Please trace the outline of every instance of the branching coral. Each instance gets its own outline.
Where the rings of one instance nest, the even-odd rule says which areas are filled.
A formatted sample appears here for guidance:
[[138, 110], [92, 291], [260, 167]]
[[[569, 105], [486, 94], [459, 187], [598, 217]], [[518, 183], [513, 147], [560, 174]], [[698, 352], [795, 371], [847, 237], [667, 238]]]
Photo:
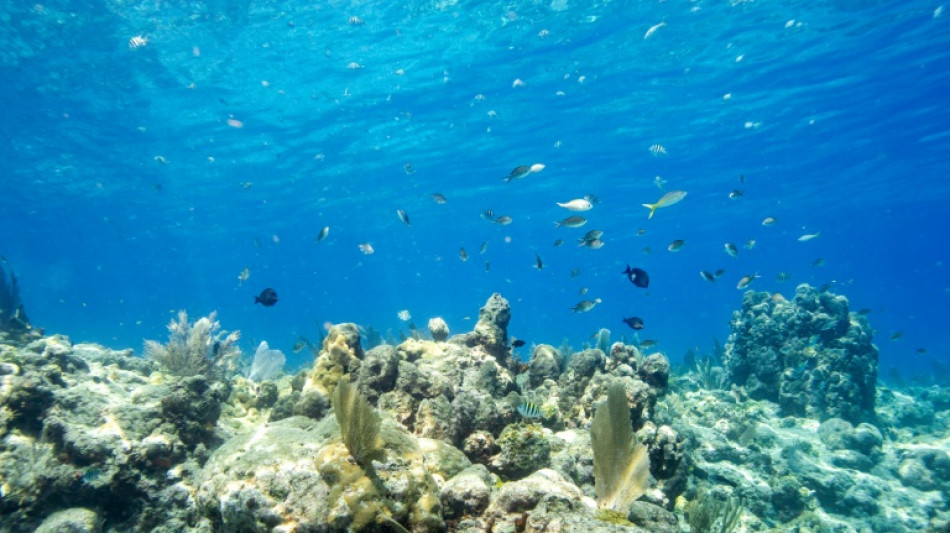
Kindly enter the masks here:
[[216, 311], [190, 325], [186, 311], [180, 310], [177, 321], [173, 319], [168, 326], [170, 334], [168, 343], [164, 345], [156, 341], [145, 340], [145, 356], [159, 363], [168, 373], [178, 376], [204, 375], [212, 379], [222, 378], [232, 370], [235, 362], [240, 357], [240, 350], [235, 344], [241, 335], [239, 331], [230, 332], [220, 331], [220, 324], [216, 319]]
[[686, 510], [691, 533], [729, 533], [735, 530], [744, 508], [741, 499], [732, 497], [724, 499], [719, 499], [712, 496], [707, 492], [703, 492], [692, 502], [688, 505]]

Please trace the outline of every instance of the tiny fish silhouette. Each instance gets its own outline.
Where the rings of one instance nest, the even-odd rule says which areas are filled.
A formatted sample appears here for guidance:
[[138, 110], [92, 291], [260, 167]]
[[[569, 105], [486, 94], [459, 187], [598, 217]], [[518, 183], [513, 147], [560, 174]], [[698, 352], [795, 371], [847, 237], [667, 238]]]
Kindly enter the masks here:
[[266, 307], [270, 307], [276, 304], [278, 300], [278, 296], [275, 290], [271, 288], [265, 288], [260, 295], [255, 297], [255, 304], [259, 303]]

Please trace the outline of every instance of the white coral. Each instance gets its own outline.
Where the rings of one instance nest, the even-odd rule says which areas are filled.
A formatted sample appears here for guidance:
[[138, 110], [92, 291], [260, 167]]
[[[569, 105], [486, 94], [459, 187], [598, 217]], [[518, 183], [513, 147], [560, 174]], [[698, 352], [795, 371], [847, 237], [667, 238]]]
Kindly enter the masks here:
[[231, 370], [234, 362], [240, 355], [240, 350], [235, 344], [241, 335], [239, 331], [229, 332], [220, 331], [220, 324], [216, 319], [216, 311], [211, 312], [208, 316], [200, 318], [193, 324], [189, 324], [186, 310], [180, 310], [177, 321], [173, 319], [168, 326], [170, 334], [168, 344], [163, 344], [150, 340], [145, 340], [145, 356], [156, 361], [169, 373], [180, 376], [191, 376], [201, 374], [214, 378], [221, 373]]

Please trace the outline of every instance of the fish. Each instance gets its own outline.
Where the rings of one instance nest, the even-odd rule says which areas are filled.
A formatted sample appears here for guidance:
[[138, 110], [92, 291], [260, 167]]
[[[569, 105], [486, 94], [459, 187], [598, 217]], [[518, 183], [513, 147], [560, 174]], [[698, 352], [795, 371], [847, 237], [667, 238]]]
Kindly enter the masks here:
[[374, 250], [373, 246], [369, 243], [362, 243], [358, 245], [359, 249], [362, 253], [366, 255], [370, 255], [374, 253], [375, 250]]
[[128, 44], [129, 49], [136, 49], [148, 45], [148, 38], [144, 37], [140, 35], [136, 35], [129, 39]]
[[680, 202], [687, 196], [687, 192], [680, 190], [668, 192], [653, 204], [644, 203], [642, 205], [650, 210], [648, 217], [651, 220], [656, 210], [662, 207], [667, 207]]
[[736, 287], [739, 291], [747, 287], [756, 279], [760, 277], [757, 273], [752, 275], [744, 276], [739, 281]]
[[411, 227], [411, 225], [408, 214], [407, 214], [404, 210], [400, 209], [396, 211], [398, 218], [406, 225]]
[[487, 261], [485, 263], [485, 270], [486, 272], [490, 271], [490, 263], [491, 262]]
[[765, 227], [769, 227], [775, 224], [777, 220], [773, 217], [766, 217], [761, 223], [761, 225]]
[[732, 191], [728, 195], [730, 199], [736, 199], [741, 198], [744, 194], [744, 192], [740, 190], [736, 189]]
[[305, 346], [307, 345], [306, 341], [302, 340], [299, 340], [293, 345], [292, 349], [294, 353], [298, 353], [302, 351]]
[[597, 204], [600, 202], [598, 197], [596, 195], [592, 194], [588, 194], [583, 197], [583, 198], [589, 201], [593, 204]]
[[468, 260], [468, 255], [464, 247], [460, 247], [460, 249], [459, 256], [460, 260], [464, 262]]
[[567, 202], [555, 202], [560, 207], [573, 211], [583, 212], [592, 209], [593, 205], [589, 200], [582, 198], [578, 199], [574, 199]]
[[579, 289], [578, 293], [582, 296], [587, 294], [589, 290], [588, 287], [581, 287], [583, 288]]
[[776, 277], [776, 281], [780, 282], [784, 282], [790, 279], [791, 275], [785, 272], [779, 272]]
[[873, 309], [867, 308], [863, 308], [855, 312], [860, 316], [865, 316], [871, 313]]
[[715, 282], [716, 278], [717, 277], [713, 274], [707, 271], [702, 271], [701, 270], [700, 275], [704, 280], [711, 282]]
[[631, 317], [622, 319], [622, 322], [629, 326], [631, 329], [638, 330], [643, 330], [644, 326], [643, 320], [638, 317], [635, 316]]
[[716, 278], [718, 278], [722, 276], [726, 271], [723, 269], [718, 269], [714, 274]]
[[560, 238], [559, 237], [553, 244], [554, 247], [558, 247], [564, 244], [564, 240]]
[[682, 249], [686, 245], [685, 241], [681, 239], [677, 239], [670, 243], [668, 247], [668, 251], [672, 252], [676, 252]]
[[806, 242], [814, 239], [820, 236], [820, 232], [817, 232], [813, 234], [805, 234], [799, 237], [798, 240], [800, 242]]
[[536, 258], [535, 267], [539, 271], [543, 269], [543, 264], [542, 260], [538, 254], [536, 254]]
[[407, 321], [411, 320], [411, 316], [410, 312], [406, 309], [397, 312], [397, 318], [398, 318], [403, 321]]
[[485, 240], [480, 246], [479, 252], [481, 256], [482, 255], [485, 254], [487, 250], [489, 242], [489, 240]]
[[254, 186], [252, 182], [240, 182], [239, 184], [245, 191], [250, 189]]
[[502, 215], [498, 217], [492, 221], [503, 226], [509, 225], [512, 221], [511, 217], [506, 215]]
[[657, 24], [652, 26], [648, 29], [644, 35], [643, 39], [647, 39], [650, 37], [659, 29], [667, 25], [666, 24], [665, 22], [661, 22]]
[[514, 348], [519, 348], [525, 345], [526, 341], [518, 339], [514, 339], [511, 343], [511, 347]]
[[266, 307], [270, 307], [276, 304], [278, 300], [278, 296], [275, 290], [271, 288], [265, 288], [260, 294], [259, 296], [255, 296], [254, 302], [255, 304], [259, 303]]
[[507, 183], [509, 183], [513, 180], [522, 178], [526, 176], [530, 173], [530, 167], [525, 165], [514, 168], [509, 174], [509, 175], [502, 179]]
[[895, 341], [899, 339], [904, 336], [904, 332], [902, 331], [896, 331], [890, 336], [890, 340]]
[[598, 298], [593, 300], [585, 300], [580, 302], [575, 306], [571, 308], [573, 313], [582, 313], [587, 312], [594, 308], [597, 304], [601, 303], [601, 299]]
[[591, 249], [599, 249], [603, 247], [605, 243], [602, 239], [595, 239], [588, 241], [583, 241], [578, 245], [587, 247]]
[[407, 175], [415, 172], [413, 165], [410, 163], [405, 163], [404, 166], [404, 170]]
[[581, 240], [584, 241], [590, 241], [602, 238], [604, 232], [601, 230], [589, 230], [584, 236]]
[[631, 268], [628, 264], [622, 273], [626, 275], [632, 284], [633, 283], [636, 287], [643, 288], [647, 288], [649, 285], [649, 276], [647, 272], [639, 268]]
[[745, 183], [746, 182], [746, 178], [745, 178], [744, 174], [740, 174], [739, 178], [741, 183]]
[[535, 404], [531, 402], [523, 402], [517, 407], [517, 411], [525, 418], [532, 419], [537, 418], [541, 418], [542, 414], [540, 407]]
[[490, 221], [494, 221], [494, 215], [492, 210], [490, 209], [486, 209], [486, 210], [482, 212], [481, 217], [482, 218]]
[[647, 230], [644, 228], [639, 228], [636, 232], [636, 236], [639, 237], [645, 234]]
[[648, 349], [653, 347], [657, 345], [659, 343], [656, 341], [651, 339], [648, 339], [641, 341], [638, 346], [643, 349]]
[[647, 246], [642, 249], [642, 253], [648, 255], [652, 253], [651, 247]]
[[556, 227], [578, 228], [586, 224], [587, 220], [583, 217], [575, 215], [566, 218], [556, 223]]
[[755, 239], [749, 239], [745, 245], [744, 244], [744, 249], [751, 250], [756, 246], [757, 242]]
[[249, 278], [250, 272], [248, 267], [244, 267], [244, 268], [240, 273], [238, 277], [239, 281], [239, 285], [240, 285]]
[[658, 144], [652, 144], [648, 149], [653, 156], [667, 155], [667, 151], [662, 145]]
[[328, 235], [330, 230], [329, 226], [324, 226], [319, 232], [316, 238], [316, 242], [318, 243], [325, 239]]
[[921, 347], [916, 350], [916, 353], [921, 354], [926, 354], [927, 352], [927, 350], [925, 348]]
[[724, 245], [724, 248], [727, 254], [734, 258], [737, 257], [738, 251], [738, 250], [737, 246], [733, 243], [729, 242]]
[[570, 275], [571, 278], [575, 278], [579, 276], [580, 274], [580, 269], [575, 268], [571, 270]]
[[436, 203], [441, 205], [447, 203], [447, 199], [446, 198], [443, 194], [439, 193], [433, 193], [431, 196], [432, 200]]
[[668, 181], [663, 179], [658, 175], [654, 178], [653, 182], [656, 187], [661, 190], [664, 190], [665, 185]]
[[825, 260], [822, 258], [818, 258], [812, 263], [812, 267], [821, 267], [825, 265]]
[[504, 178], [505, 183], [509, 183], [513, 180], [523, 178], [532, 173], [536, 173], [542, 171], [546, 166], [540, 163], [536, 163], [530, 166], [519, 166], [512, 170], [508, 176]]

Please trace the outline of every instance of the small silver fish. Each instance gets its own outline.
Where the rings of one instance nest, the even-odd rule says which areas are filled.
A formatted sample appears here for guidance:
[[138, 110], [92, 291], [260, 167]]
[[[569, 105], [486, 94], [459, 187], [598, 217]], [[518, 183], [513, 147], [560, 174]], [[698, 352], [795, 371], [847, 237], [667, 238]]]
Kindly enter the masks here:
[[578, 228], [586, 224], [587, 220], [583, 217], [575, 215], [566, 218], [556, 223], [556, 227]]
[[538, 254], [536, 254], [536, 259], [535, 268], [539, 271], [543, 269], [543, 264], [542, 260]]
[[737, 189], [732, 191], [728, 195], [730, 199], [736, 199], [741, 198], [744, 194], [744, 192], [740, 190]]
[[446, 197], [443, 194], [439, 193], [433, 193], [431, 196], [432, 200], [436, 203], [441, 205], [446, 203], [447, 201]]
[[360, 243], [358, 246], [360, 251], [364, 254], [367, 255], [372, 255], [375, 251], [373, 247], [370, 243]]
[[738, 249], [736, 245], [730, 242], [731, 243], [726, 243], [724, 246], [726, 253], [732, 257], [737, 257], [738, 251]]
[[654, 144], [649, 147], [649, 152], [655, 156], [667, 155], [667, 151], [662, 145], [658, 144]]
[[667, 182], [668, 181], [663, 179], [658, 175], [654, 178], [653, 182], [656, 187], [661, 190], [664, 190], [664, 188]]
[[564, 244], [564, 240], [559, 238], [559, 239], [556, 240], [553, 245], [554, 247], [558, 247]]
[[757, 242], [755, 239], [749, 239], [745, 245], [744, 244], [744, 249], [751, 250], [756, 246]]
[[784, 282], [791, 278], [791, 275], [785, 272], [779, 272], [776, 277], [776, 281], [780, 282]]
[[570, 275], [571, 278], [575, 278], [579, 276], [580, 274], [580, 269], [575, 268], [571, 270]]
[[330, 230], [329, 226], [326, 226], [320, 230], [316, 238], [316, 242], [318, 243], [325, 239], [328, 235]]
[[653, 347], [657, 345], [659, 343], [656, 341], [651, 339], [647, 339], [645, 340], [644, 340], [639, 343], [639, 347], [642, 349], [648, 349]]
[[582, 296], [587, 294], [589, 289], [586, 287], [581, 287], [583, 288], [579, 289], [579, 295], [583, 295]]
[[405, 224], [411, 228], [411, 224], [408, 215], [404, 210], [400, 209], [396, 211], [398, 218]]
[[479, 251], [480, 255], [482, 255], [486, 253], [489, 244], [489, 240], [485, 240], [481, 245]]
[[593, 204], [589, 200], [582, 198], [578, 199], [574, 199], [567, 202], [556, 202], [557, 206], [573, 211], [587, 211], [593, 208]]
[[802, 242], [806, 242], [814, 239], [820, 236], [820, 232], [817, 232], [813, 234], [807, 234], [803, 235], [798, 238], [798, 241]]
[[239, 285], [243, 284], [243, 282], [248, 280], [249, 278], [250, 272], [248, 267], [244, 267], [244, 268], [240, 273], [238, 277], [239, 281]]
[[464, 247], [460, 247], [460, 249], [459, 256], [460, 260], [464, 262], [468, 260], [468, 255]]
[[677, 239], [670, 243], [668, 247], [668, 251], [672, 252], [676, 252], [682, 249], [686, 245], [685, 241], [681, 239]]
[[775, 224], [776, 220], [774, 217], [767, 217], [762, 221], [761, 225], [767, 227], [769, 227]]
[[599, 239], [602, 237], [604, 232], [601, 230], [589, 230], [584, 236], [581, 240], [584, 241], [589, 241]]
[[825, 260], [822, 258], [818, 258], [812, 263], [812, 267], [821, 267], [825, 265]]
[[594, 239], [589, 241], [582, 241], [579, 246], [587, 247], [591, 249], [599, 249], [603, 247], [605, 243], [602, 239]]
[[493, 220], [493, 222], [503, 226], [509, 225], [512, 221], [512, 217], [505, 215], [501, 215]]
[[594, 308], [597, 304], [601, 303], [601, 299], [598, 298], [593, 300], [585, 300], [578, 303], [575, 307], [571, 308], [573, 313], [582, 313], [587, 312]]
[[704, 280], [711, 282], [715, 282], [716, 278], [715, 275], [707, 271], [702, 271], [701, 270], [700, 275]]

